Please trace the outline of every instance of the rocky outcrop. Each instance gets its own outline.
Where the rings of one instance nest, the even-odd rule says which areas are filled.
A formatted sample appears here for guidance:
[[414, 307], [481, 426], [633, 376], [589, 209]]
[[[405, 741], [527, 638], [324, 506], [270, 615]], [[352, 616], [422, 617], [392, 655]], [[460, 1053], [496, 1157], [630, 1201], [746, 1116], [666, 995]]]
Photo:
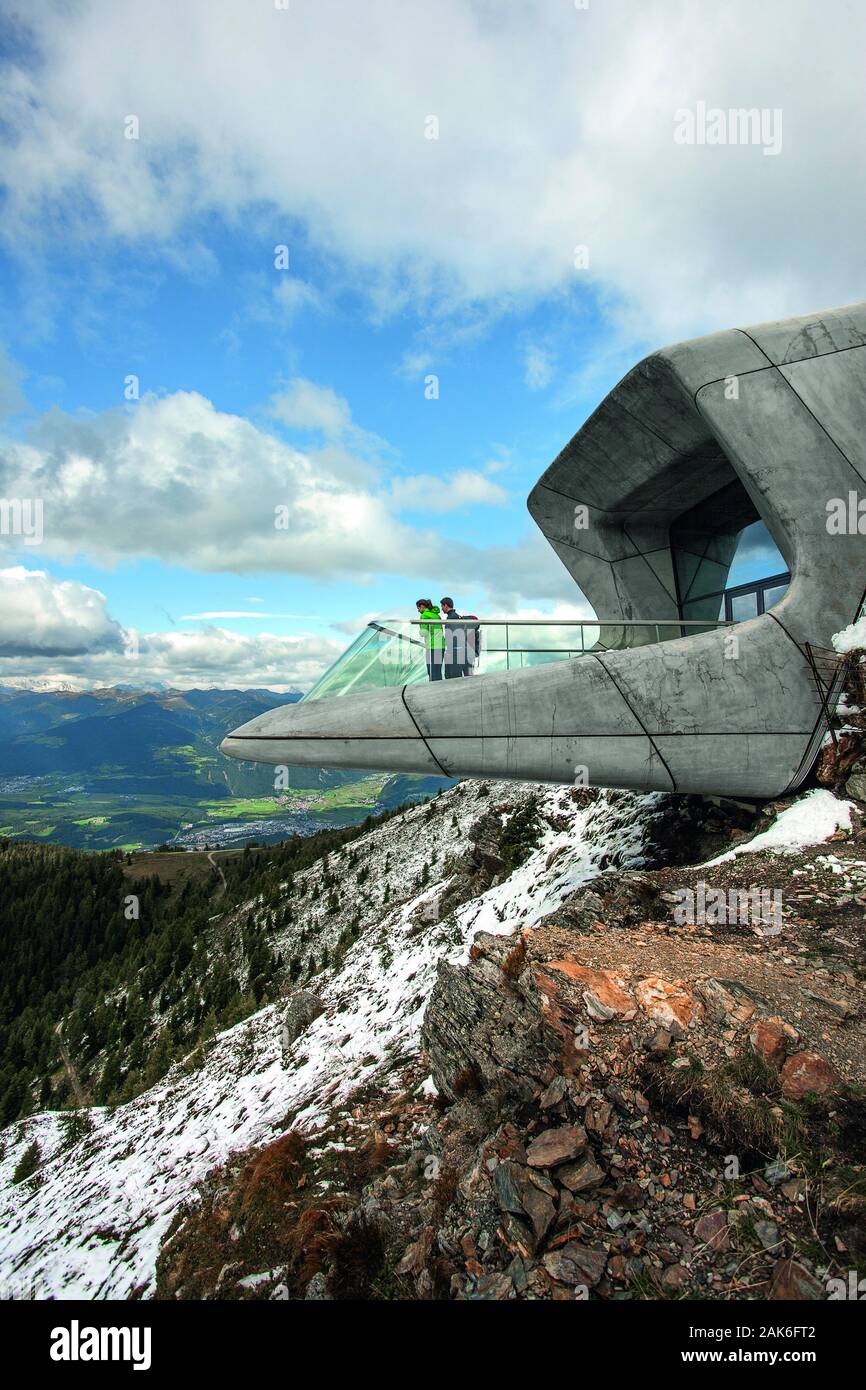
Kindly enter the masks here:
[[[672, 910], [679, 890], [709, 869], [608, 870], [566, 897], [554, 912], [508, 936], [478, 932], [465, 959], [441, 960], [424, 1015], [421, 1053], [384, 1088], [364, 1087], [300, 1151], [282, 1135], [231, 1173], [219, 1173], [167, 1242], [161, 1267], [161, 1296], [267, 1297], [498, 1300], [820, 1298], [866, 1256], [866, 1109], [862, 1089], [866, 1043], [862, 950], [863, 907], [866, 902], [866, 835], [857, 827], [806, 853], [726, 862], [713, 870], [723, 888], [744, 880], [784, 889], [783, 933], [767, 937], [749, 923], [678, 922]], [[460, 892], [506, 877], [508, 846], [496, 838], [504, 812], [498, 803], [481, 813], [448, 869]], [[735, 842], [740, 830], [734, 818], [726, 832]]]
[[[432, 1249], [449, 1258], [451, 1297], [474, 1299], [657, 1296], [731, 1297], [744, 1263], [750, 1267], [748, 1296], [813, 1297], [821, 1287], [810, 1262], [795, 1261], [804, 1227], [802, 1161], [782, 1158], [797, 1131], [802, 1144], [822, 1105], [864, 1111], [826, 1058], [806, 1045], [803, 1029], [781, 1016], [751, 980], [699, 969], [688, 975], [659, 969], [682, 960], [672, 942], [654, 943], [652, 971], [643, 964], [651, 922], [631, 929], [629, 905], [646, 899], [652, 875], [638, 875], [618, 893], [619, 920], [606, 915], [604, 884], [597, 884], [540, 927], [514, 938], [477, 937], [467, 966], [442, 965], [425, 1020], [424, 1043], [438, 1090], [453, 1104], [430, 1134], [441, 1163], [455, 1163], [463, 1172]], [[595, 946], [604, 932], [621, 964], [605, 966]], [[732, 951], [725, 967], [746, 965], [746, 954]], [[477, 1129], [490, 1130], [473, 1146]]]
[[816, 769], [816, 780], [822, 785], [833, 788], [837, 793], [861, 802], [866, 802], [866, 651], [856, 649], [847, 654], [844, 677], [843, 707], [834, 722], [843, 726], [822, 748]]
[[281, 1029], [281, 1051], [285, 1065], [291, 1046], [313, 1021], [320, 1016], [324, 1009], [324, 1004], [319, 995], [309, 989], [296, 989], [290, 996], [283, 1010]]

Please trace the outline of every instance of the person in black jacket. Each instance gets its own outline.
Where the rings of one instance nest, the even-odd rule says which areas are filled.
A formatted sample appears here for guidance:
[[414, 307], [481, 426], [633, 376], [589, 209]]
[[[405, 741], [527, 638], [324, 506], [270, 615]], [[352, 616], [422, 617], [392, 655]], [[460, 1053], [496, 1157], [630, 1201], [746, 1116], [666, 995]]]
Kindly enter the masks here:
[[[471, 675], [475, 657], [474, 645], [476, 629], [463, 626], [467, 618], [456, 611], [452, 597], [443, 597], [440, 601], [440, 609], [446, 621], [445, 636], [446, 647], [444, 669], [443, 673], [446, 680]], [[461, 624], [451, 630], [447, 627], [449, 623]]]

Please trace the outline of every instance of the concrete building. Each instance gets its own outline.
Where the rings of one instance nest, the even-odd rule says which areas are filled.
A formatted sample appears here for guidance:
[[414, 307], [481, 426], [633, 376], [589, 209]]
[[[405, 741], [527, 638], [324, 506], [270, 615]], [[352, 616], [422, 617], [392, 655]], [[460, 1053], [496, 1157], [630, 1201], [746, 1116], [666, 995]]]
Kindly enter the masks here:
[[[323, 698], [322, 683], [304, 701], [262, 715], [226, 737], [221, 749], [234, 757], [278, 764], [309, 764], [542, 781], [766, 798], [794, 790], [810, 771], [826, 728], [826, 712], [815, 670], [836, 632], [857, 618], [866, 589], [866, 303], [708, 336], [657, 351], [636, 365], [610, 393], [538, 481], [529, 498], [530, 513], [598, 615], [587, 650], [572, 656], [568, 642], [549, 659], [465, 679], [423, 683], [407, 679], [398, 662], [372, 682], [380, 687]], [[762, 518], [791, 572], [787, 590], [760, 615], [730, 627], [712, 627], [741, 531]]]

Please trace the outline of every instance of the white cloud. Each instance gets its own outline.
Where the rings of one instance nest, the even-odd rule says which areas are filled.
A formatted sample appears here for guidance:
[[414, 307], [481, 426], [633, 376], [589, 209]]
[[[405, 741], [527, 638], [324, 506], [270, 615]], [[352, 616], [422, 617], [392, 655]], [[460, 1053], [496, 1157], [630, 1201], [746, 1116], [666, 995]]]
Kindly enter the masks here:
[[291, 318], [304, 307], [321, 307], [322, 300], [317, 290], [307, 282], [293, 277], [285, 276], [278, 281], [273, 293], [274, 303], [279, 316]]
[[310, 621], [318, 621], [316, 615], [307, 615], [287, 613], [269, 613], [258, 609], [253, 611], [237, 610], [217, 610], [181, 615], [180, 621], [205, 621], [243, 619], [250, 618], [258, 620], [295, 619], [302, 619]]
[[[74, 417], [55, 410], [39, 418], [26, 440], [7, 442], [0, 455], [0, 496], [42, 499], [44, 538], [39, 554], [70, 561], [83, 558], [108, 567], [133, 558], [150, 558], [207, 572], [276, 572], [366, 584], [387, 575], [408, 576], [415, 582], [485, 585], [493, 592], [535, 598], [563, 596], [573, 589], [572, 580], [538, 534], [513, 544], [485, 546], [484, 509], [507, 502], [507, 492], [481, 473], [461, 469], [443, 480], [430, 475], [402, 478], [390, 485], [373, 475], [374, 487], [351, 476], [339, 445], [306, 454], [241, 417], [221, 412], [197, 392], [178, 392], [162, 398], [148, 395], [133, 407]], [[400, 520], [397, 509], [411, 506], [434, 513], [475, 507], [468, 525], [462, 517], [450, 535], [440, 525], [415, 527]]]
[[[809, 0], [736, 0], [714, 7], [701, 0], [607, 0], [582, 12], [564, 0], [494, 6], [483, 0], [439, 0], [435, 15], [401, 0], [295, 2], [286, 10], [225, 0], [154, 0], [142, 7], [92, 0], [58, 13], [53, 5], [18, 9], [39, 53], [38, 65], [8, 62], [1, 117], [11, 136], [5, 152], [7, 236], [32, 249], [55, 232], [61, 210], [67, 233], [173, 244], [192, 217], [215, 212], [232, 224], [252, 211], [273, 223], [273, 243], [288, 241], [295, 225], [334, 265], [333, 280], [367, 292], [376, 315], [413, 304], [443, 307], [520, 300], [588, 283], [624, 330], [652, 340], [843, 302], [861, 294], [861, 243], [866, 187], [851, 165], [864, 125], [864, 10], [855, 4], [817, 7]], [[756, 146], [677, 146], [673, 138], [676, 111], [700, 101], [712, 106], [781, 108], [785, 127], [782, 153], [770, 160]], [[296, 307], [310, 288], [285, 280], [277, 293]], [[122, 122], [132, 112], [140, 119], [140, 140], [125, 140]], [[589, 247], [589, 269], [576, 272], [572, 257], [577, 244]], [[439, 117], [440, 139], [424, 139], [425, 118]]]
[[239, 634], [217, 626], [209, 626], [191, 633], [177, 631], [145, 634], [140, 637], [140, 655], [137, 662], [126, 662], [127, 680], [135, 680], [129, 672], [140, 666], [149, 680], [177, 686], [265, 686], [272, 689], [306, 688], [333, 662], [343, 649], [343, 644], [317, 635], [282, 636], [266, 633], [251, 635]]
[[58, 581], [44, 571], [30, 571], [19, 565], [0, 569], [0, 657], [53, 657], [100, 653], [121, 647], [122, 628], [108, 615], [105, 594], [76, 581]]
[[106, 565], [134, 556], [147, 556], [208, 571], [280, 571], [297, 574], [338, 576], [348, 574], [362, 581], [374, 574], [412, 566], [412, 557], [435, 549], [436, 541], [398, 523], [383, 498], [342, 477], [339, 465], [327, 466], [326, 454], [307, 455], [241, 417], [223, 413], [197, 393], [179, 392], [163, 398], [145, 396], [135, 407], [73, 417], [54, 410], [41, 418], [26, 442], [8, 442], [0, 459], [0, 495], [42, 499], [44, 514], [44, 553], [69, 559], [82, 555]]
[[237, 687], [266, 686], [275, 689], [307, 688], [344, 648], [341, 641], [309, 633], [282, 637], [271, 633], [239, 634], [212, 624], [195, 631], [135, 633], [124, 629], [108, 614], [105, 595], [76, 581], [59, 581], [48, 573], [16, 566], [0, 570], [0, 685], [50, 679], [50, 683], [78, 687], [110, 684]]
[[553, 378], [554, 368], [554, 359], [552, 353], [538, 345], [532, 344], [527, 347], [525, 354], [524, 379], [530, 390], [541, 390], [549, 386]]
[[375, 482], [379, 466], [393, 456], [393, 452], [382, 437], [364, 429], [353, 420], [349, 402], [332, 389], [301, 377], [294, 377], [273, 394], [267, 406], [267, 414], [292, 433], [319, 436], [322, 442], [313, 448], [306, 439], [306, 454], [314, 471], [359, 486], [370, 487]]
[[395, 478], [391, 484], [391, 498], [398, 511], [417, 511], [443, 513], [474, 505], [501, 506], [507, 504], [509, 497], [505, 490], [480, 473], [469, 470], [459, 470], [453, 474], [440, 476], [422, 474]]
[[341, 435], [351, 428], [352, 415], [349, 403], [330, 388], [320, 386], [307, 379], [296, 377], [272, 397], [270, 404], [270, 414], [289, 427], [300, 430], [320, 432], [330, 438]]

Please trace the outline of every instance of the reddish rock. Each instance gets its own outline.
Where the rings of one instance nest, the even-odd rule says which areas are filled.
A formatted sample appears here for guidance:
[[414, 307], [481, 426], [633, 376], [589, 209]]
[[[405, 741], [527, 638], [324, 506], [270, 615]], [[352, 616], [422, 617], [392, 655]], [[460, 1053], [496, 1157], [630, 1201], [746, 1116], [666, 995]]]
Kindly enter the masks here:
[[715, 1251], [727, 1249], [730, 1243], [728, 1223], [726, 1213], [720, 1209], [706, 1214], [699, 1219], [695, 1226], [695, 1233], [698, 1239]]
[[434, 1235], [433, 1228], [428, 1226], [424, 1230], [419, 1238], [408, 1246], [396, 1270], [398, 1275], [418, 1274], [426, 1263], [431, 1248]]
[[629, 1181], [624, 1183], [617, 1189], [614, 1200], [618, 1208], [627, 1211], [636, 1211], [644, 1205], [645, 1197], [643, 1190], [637, 1182]]
[[564, 845], [561, 845], [554, 848], [548, 855], [545, 862], [545, 868], [546, 870], [550, 869], [554, 862], [564, 853], [568, 846]]
[[797, 1041], [798, 1036], [795, 1030], [778, 1017], [769, 1017], [756, 1020], [748, 1037], [752, 1049], [770, 1065], [780, 1070], [784, 1063], [790, 1044]]
[[552, 1167], [577, 1158], [586, 1149], [587, 1137], [585, 1130], [581, 1126], [573, 1125], [544, 1131], [531, 1141], [527, 1148], [527, 1163], [534, 1168]]
[[788, 1099], [800, 1100], [810, 1092], [822, 1098], [831, 1095], [837, 1088], [839, 1081], [834, 1070], [824, 1057], [814, 1052], [804, 1051], [789, 1056], [782, 1068], [781, 1075], [782, 1094]]
[[660, 1281], [663, 1288], [673, 1291], [678, 1292], [685, 1288], [689, 1281], [689, 1273], [680, 1263], [674, 1263], [666, 1269]]
[[651, 976], [639, 982], [635, 989], [635, 994], [640, 1005], [651, 1020], [667, 1031], [680, 1032], [689, 1028], [704, 1015], [704, 1007], [699, 1000], [685, 990], [680, 984], [666, 981], [657, 976]]
[[473, 1300], [492, 1301], [502, 1301], [514, 1298], [514, 1288], [510, 1275], [493, 1273], [486, 1276], [478, 1282], [474, 1292], [471, 1296]]
[[549, 1252], [543, 1259], [544, 1265], [550, 1275], [559, 1282], [574, 1285], [584, 1284], [591, 1287], [598, 1283], [604, 1273], [607, 1257], [604, 1251], [591, 1249], [576, 1242], [571, 1242], [559, 1250]]
[[561, 1183], [573, 1193], [590, 1190], [603, 1184], [606, 1179], [606, 1174], [591, 1158], [587, 1158], [584, 1162], [567, 1164], [559, 1168], [556, 1174], [557, 1181]]
[[843, 780], [846, 774], [856, 761], [860, 750], [860, 741], [855, 734], [844, 732], [832, 743], [828, 743], [821, 751], [815, 770], [816, 778], [821, 785], [832, 786]]
[[584, 1117], [587, 1128], [599, 1136], [603, 1135], [610, 1125], [614, 1114], [614, 1107], [610, 1102], [600, 1100], [586, 1107]]
[[606, 1016], [634, 1016], [634, 1002], [625, 991], [623, 979], [612, 970], [597, 970], [581, 965], [571, 958], [549, 961], [548, 968], [563, 973], [570, 979], [584, 986], [584, 1000], [592, 1016], [600, 1021]]

